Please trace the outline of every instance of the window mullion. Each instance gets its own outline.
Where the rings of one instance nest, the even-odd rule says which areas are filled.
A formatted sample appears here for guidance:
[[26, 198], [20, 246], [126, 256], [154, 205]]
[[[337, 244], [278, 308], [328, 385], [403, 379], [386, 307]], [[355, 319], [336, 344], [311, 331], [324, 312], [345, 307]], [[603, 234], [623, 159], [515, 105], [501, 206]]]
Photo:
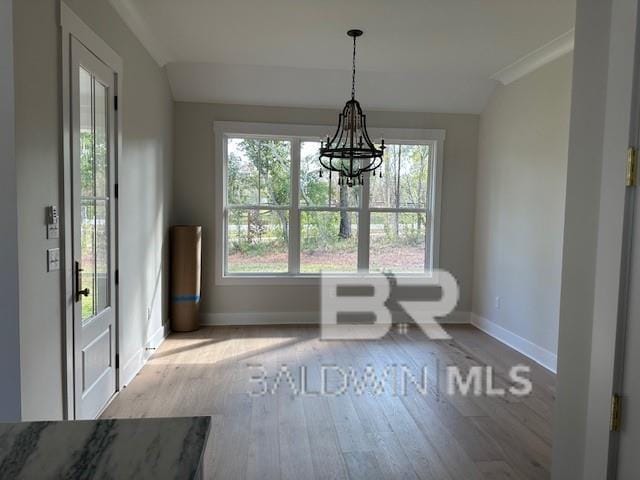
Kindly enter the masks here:
[[358, 271], [361, 272], [368, 273], [369, 269], [370, 227], [370, 211], [369, 207], [370, 195], [369, 196], [371, 174], [369, 172], [364, 175], [364, 183], [362, 186], [361, 191], [360, 212], [358, 218]]
[[300, 168], [301, 155], [300, 153], [301, 143], [299, 138], [294, 138], [291, 142], [291, 194], [289, 236], [289, 274], [298, 274], [300, 270], [300, 210], [299, 206]]
[[425, 227], [425, 232], [426, 236], [425, 241], [425, 246], [426, 250], [425, 257], [425, 271], [428, 272], [433, 270], [434, 266], [434, 254], [433, 250], [435, 230], [435, 218], [434, 214], [435, 208], [435, 184], [437, 175], [434, 171], [435, 160], [432, 147], [430, 145], [428, 152], [427, 169], [428, 173], [427, 194], [427, 212], [425, 216], [428, 223], [428, 231]]

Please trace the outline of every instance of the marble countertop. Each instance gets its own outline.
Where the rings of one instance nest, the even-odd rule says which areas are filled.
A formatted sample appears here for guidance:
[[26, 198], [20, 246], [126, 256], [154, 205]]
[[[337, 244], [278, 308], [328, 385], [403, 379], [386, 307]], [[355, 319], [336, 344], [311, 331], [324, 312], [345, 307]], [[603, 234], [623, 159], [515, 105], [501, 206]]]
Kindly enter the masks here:
[[197, 478], [211, 424], [211, 417], [182, 417], [178, 418], [118, 419], [87, 421], [30, 422], [7, 424], [0, 424], [0, 479], [152, 479], [156, 480]]

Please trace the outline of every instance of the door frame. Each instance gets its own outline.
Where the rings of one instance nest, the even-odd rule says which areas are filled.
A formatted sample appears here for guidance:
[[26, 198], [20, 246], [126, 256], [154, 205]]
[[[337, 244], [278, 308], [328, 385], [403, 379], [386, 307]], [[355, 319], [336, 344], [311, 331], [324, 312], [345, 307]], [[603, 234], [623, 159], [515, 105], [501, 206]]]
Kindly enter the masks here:
[[[82, 21], [64, 2], [60, 0], [61, 64], [61, 115], [62, 119], [61, 138], [61, 216], [61, 266], [62, 321], [63, 383], [63, 417], [69, 421], [75, 419], [74, 370], [74, 286], [72, 214], [72, 144], [70, 79], [71, 71], [71, 38], [75, 38], [111, 69], [115, 72], [115, 96], [121, 97], [123, 78], [123, 59]], [[119, 314], [119, 287], [117, 279], [119, 264], [119, 213], [118, 196], [115, 194], [114, 211], [115, 222], [114, 227], [116, 281], [115, 286], [115, 340], [116, 358], [118, 358], [120, 341]], [[115, 143], [114, 156], [114, 184], [118, 186], [119, 161], [122, 151], [122, 108], [119, 104], [115, 111], [113, 139]], [[116, 361], [116, 394], [120, 388], [120, 370]]]
[[[615, 333], [615, 349], [612, 376], [612, 395], [620, 395], [623, 406], [625, 356], [627, 326], [630, 320], [631, 276], [631, 269], [634, 251], [633, 242], [640, 240], [634, 237], [634, 227], [636, 222], [640, 221], [640, 212], [637, 208], [637, 193], [639, 178], [635, 171], [634, 185], [627, 185], [624, 196], [624, 211], [622, 241], [622, 256], [620, 268], [620, 292], [618, 309], [617, 326]], [[629, 123], [629, 146], [635, 150], [637, 156], [640, 151], [640, 9], [636, 3], [635, 32], [635, 56], [633, 68], [631, 94], [631, 113]], [[609, 446], [607, 460], [607, 478], [612, 480], [617, 478], [617, 471], [619, 456], [620, 431], [611, 431], [609, 435]]]
[[611, 11], [605, 121], [604, 126], [596, 261], [591, 347], [588, 380], [584, 457], [583, 462], [583, 478], [606, 478], [611, 480], [616, 479], [619, 433], [611, 430], [612, 397], [621, 392], [625, 336], [628, 319], [630, 268], [636, 186], [625, 186], [628, 148], [639, 149], [640, 101], [640, 7], [640, 0], [611, 0]]

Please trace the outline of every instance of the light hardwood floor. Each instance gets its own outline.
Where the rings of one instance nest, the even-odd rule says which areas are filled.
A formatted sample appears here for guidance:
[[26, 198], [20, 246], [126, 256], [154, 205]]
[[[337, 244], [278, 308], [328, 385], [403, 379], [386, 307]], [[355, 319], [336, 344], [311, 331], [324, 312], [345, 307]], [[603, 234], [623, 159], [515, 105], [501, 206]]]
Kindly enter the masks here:
[[[393, 479], [549, 479], [555, 375], [471, 326], [446, 326], [453, 340], [429, 341], [418, 328], [410, 328], [406, 334], [394, 331], [379, 341], [319, 341], [319, 328], [307, 326], [239, 327], [209, 327], [190, 334], [171, 334], [134, 380], [122, 391], [103, 414], [103, 418], [211, 415], [213, 425], [205, 460], [205, 477], [221, 479], [312, 479]], [[387, 366], [404, 366], [420, 380], [423, 365], [428, 367], [428, 391], [425, 396], [409, 383], [406, 394], [390, 391], [394, 381], [388, 379], [386, 392], [376, 396], [369, 387], [360, 394], [351, 386], [343, 396], [294, 395], [284, 376], [275, 393], [261, 396], [248, 395], [259, 390], [259, 384], [249, 379], [259, 373], [256, 363], [265, 366], [271, 388], [279, 366], [286, 364], [296, 387], [300, 388], [299, 366], [307, 366], [308, 392], [320, 390], [320, 366], [354, 367], [361, 374], [368, 364], [380, 372]], [[511, 385], [508, 374], [511, 365], [529, 364], [534, 388], [529, 396], [478, 396], [446, 395], [446, 367], [454, 364], [464, 372], [473, 366], [493, 366], [495, 388]], [[334, 391], [342, 385], [336, 369], [327, 373], [329, 391]]]

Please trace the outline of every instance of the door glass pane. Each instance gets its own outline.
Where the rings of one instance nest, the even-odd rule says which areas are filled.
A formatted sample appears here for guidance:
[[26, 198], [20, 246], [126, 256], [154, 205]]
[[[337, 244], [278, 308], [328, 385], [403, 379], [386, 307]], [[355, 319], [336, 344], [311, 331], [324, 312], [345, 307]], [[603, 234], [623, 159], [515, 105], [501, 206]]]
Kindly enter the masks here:
[[110, 202], [109, 195], [108, 108], [108, 88], [96, 80], [91, 74], [81, 67], [79, 72], [80, 120], [80, 262], [81, 273], [79, 289], [89, 289], [88, 295], [81, 297], [82, 321], [88, 320], [110, 306], [109, 294], [110, 270], [110, 229], [109, 220]]
[[92, 79], [90, 74], [84, 68], [80, 67], [79, 91], [80, 109], [79, 119], [80, 123], [80, 173], [81, 195], [90, 197], [94, 195], [94, 140], [93, 117], [92, 86]]
[[288, 271], [288, 247], [289, 215], [287, 210], [267, 210], [230, 208], [228, 213], [227, 234], [227, 273], [241, 273], [245, 272], [258, 273], [282, 273]]
[[107, 117], [107, 88], [96, 80], [95, 85], [95, 183], [95, 195], [98, 197], [106, 197], [108, 194], [109, 177], [108, 179], [107, 148]]
[[95, 239], [96, 259], [96, 270], [95, 287], [96, 297], [95, 301], [96, 307], [96, 313], [101, 311], [110, 305], [108, 296], [109, 288], [109, 274], [108, 270], [109, 260], [109, 221], [107, 200], [96, 200]]
[[81, 203], [81, 224], [80, 228], [81, 258], [80, 262], [82, 271], [80, 277], [81, 284], [77, 287], [81, 289], [89, 288], [89, 296], [81, 296], [82, 318], [83, 321], [89, 319], [95, 315], [96, 309], [94, 304], [95, 278], [95, 200], [83, 199]]
[[430, 229], [426, 222], [426, 213], [406, 213], [396, 212], [388, 213], [372, 212], [370, 223], [370, 272], [421, 273], [425, 271], [425, 259], [426, 251], [425, 244], [426, 234]]
[[301, 240], [300, 257], [300, 273], [335, 272], [356, 272], [358, 259], [358, 213], [345, 211], [335, 212], [303, 211], [300, 216]]
[[[334, 173], [330, 176], [329, 172], [320, 165], [319, 158], [320, 142], [310, 141], [303, 141], [300, 145], [300, 206], [358, 207], [360, 203], [361, 187], [357, 185], [352, 187], [338, 185], [338, 175]], [[322, 170], [322, 176], [319, 175]]]

